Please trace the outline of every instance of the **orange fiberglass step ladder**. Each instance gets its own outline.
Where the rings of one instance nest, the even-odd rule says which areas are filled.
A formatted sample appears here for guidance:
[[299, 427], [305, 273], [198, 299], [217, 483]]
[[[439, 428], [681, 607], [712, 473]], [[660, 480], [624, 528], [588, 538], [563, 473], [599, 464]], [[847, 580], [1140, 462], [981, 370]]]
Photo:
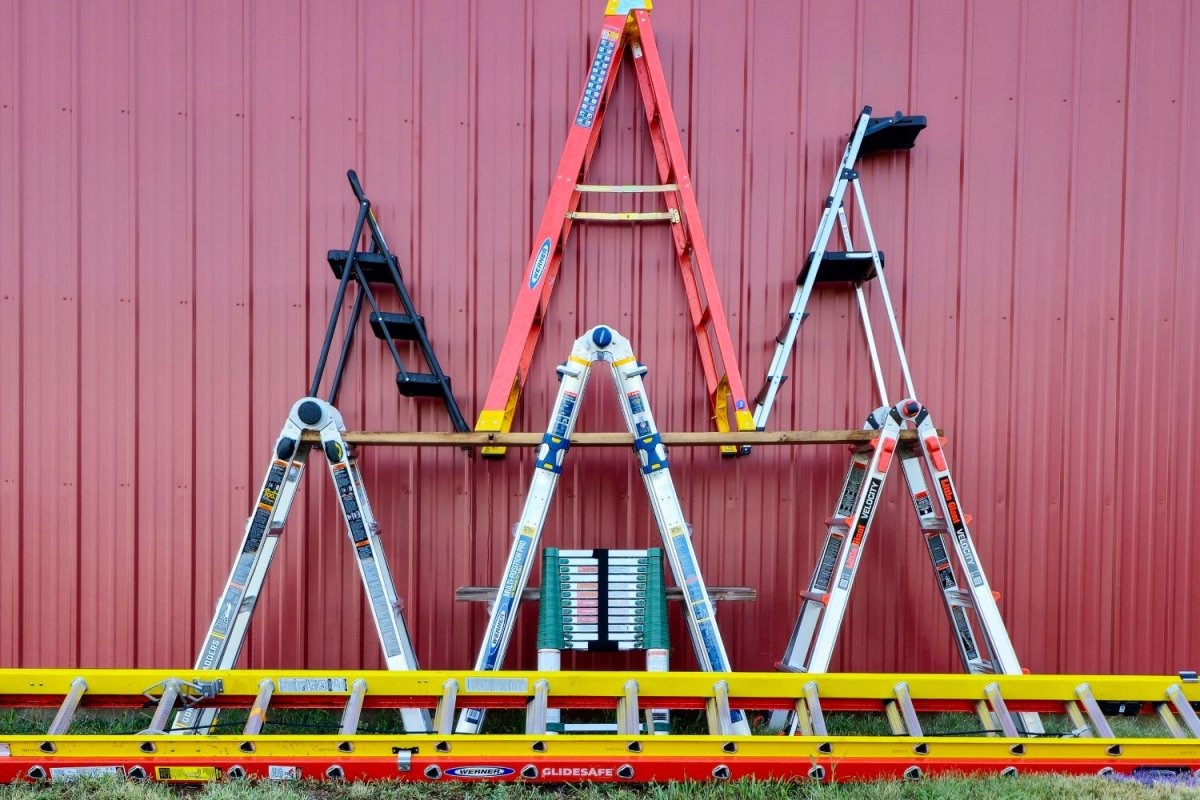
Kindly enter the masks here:
[[[515, 306], [475, 430], [504, 433], [511, 428], [520, 394], [527, 378], [568, 236], [575, 221], [669, 223], [687, 298], [690, 319], [717, 429], [754, 430], [754, 424], [739, 369], [696, 199], [650, 21], [651, 0], [610, 0], [575, 118], [571, 126], [523, 276]], [[631, 54], [661, 184], [652, 185], [594, 185], [584, 184], [623, 56], [627, 51]], [[580, 199], [584, 193], [660, 193], [666, 206], [662, 212], [604, 212], [580, 210]], [[503, 456], [505, 447], [483, 447], [484, 456]], [[721, 445], [723, 455], [736, 455], [739, 449], [734, 445]]]

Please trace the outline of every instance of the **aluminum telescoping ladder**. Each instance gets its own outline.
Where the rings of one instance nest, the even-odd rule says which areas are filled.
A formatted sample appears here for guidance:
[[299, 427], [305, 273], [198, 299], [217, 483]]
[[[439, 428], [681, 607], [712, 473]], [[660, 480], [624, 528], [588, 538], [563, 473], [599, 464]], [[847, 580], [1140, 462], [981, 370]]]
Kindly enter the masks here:
[[[513, 531], [514, 539], [475, 665], [477, 671], [499, 670], [514, 629], [520, 600], [531, 571], [549, 509], [553, 498], [594, 361], [609, 361], [616, 392], [628, 430], [634, 435], [634, 449], [675, 582], [686, 593], [685, 618], [701, 670], [712, 672], [729, 672], [731, 668], [715, 617], [715, 611], [698, 564], [689, 529], [671, 477], [667, 455], [651, 413], [642, 378], [648, 370], [636, 360], [628, 340], [605, 325], [596, 326], [577, 339], [566, 362], [559, 367], [560, 385], [546, 434], [537, 454], [535, 470], [522, 513]], [[460, 733], [478, 733], [483, 721], [482, 709], [465, 709], [455, 730]], [[732, 723], [735, 732], [750, 733], [743, 712], [733, 710]]]
[[[509, 431], [535, 351], [568, 236], [575, 221], [616, 222], [662, 222], [669, 223], [685, 289], [690, 320], [717, 430], [730, 431], [730, 417], [736, 430], [753, 430], [754, 424], [743, 385], [691, 179], [650, 21], [650, 0], [609, 0], [584, 89], [564, 146], [486, 397], [476, 427], [476, 431]], [[588, 185], [585, 181], [623, 56], [630, 51], [661, 183], [654, 185]], [[666, 205], [662, 212], [599, 212], [578, 209], [584, 193], [661, 193]], [[483, 448], [484, 456], [503, 456], [505, 447]], [[724, 444], [720, 449], [724, 455], [736, 455], [738, 447]]]
[[[881, 495], [893, 461], [898, 458], [964, 669], [971, 673], [1021, 675], [1023, 671], [996, 603], [999, 597], [988, 582], [969, 531], [970, 516], [963, 511], [945, 456], [944, 443], [927, 410], [916, 400], [905, 400], [893, 408], [881, 407], [869, 417], [865, 426], [879, 435], [868, 444], [854, 448], [835, 512], [827, 519], [828, 532], [807, 590], [802, 593], [801, 610], [779, 668], [794, 672], [821, 673], [827, 671], [869, 533], [881, 507]], [[1043, 730], [1036, 714], [1025, 714], [1021, 721], [1026, 731], [1033, 733]], [[916, 430], [916, 441], [899, 442], [900, 429], [910, 426]], [[775, 724], [782, 724], [782, 716], [776, 715]]]
[[[882, 387], [883, 379], [870, 326], [863, 284], [872, 279], [877, 280], [893, 336], [909, 397], [915, 397], [906, 357], [900, 342], [899, 328], [884, 274], [884, 255], [877, 247], [855, 165], [860, 157], [871, 153], [912, 148], [918, 133], [926, 127], [925, 117], [896, 115], [892, 117], [871, 118], [871, 106], [866, 106], [859, 116], [843, 152], [837, 172], [804, 267], [798, 277], [796, 291], [783, 325], [776, 337], [774, 353], [763, 385], [755, 398], [754, 424], [757, 430], [765, 430], [780, 387], [787, 379], [784, 370], [789, 362], [800, 327], [807, 315], [806, 310], [815, 282], [852, 282], [872, 357], [876, 380]], [[857, 203], [859, 219], [870, 249], [855, 251], [844, 205], [846, 190], [852, 187]], [[836, 226], [840, 229], [845, 251], [831, 251], [827, 249]]]
[[[355, 455], [343, 439], [345, 428], [341, 415], [333, 406], [313, 396], [295, 402], [276, 442], [273, 455], [228, 579], [219, 597], [196, 663], [196, 670], [228, 670], [236, 665], [252, 616], [299, 485], [311, 449], [317, 445], [303, 439], [306, 432], [317, 433], [339, 501], [338, 506], [344, 520], [387, 665], [390, 670], [418, 670], [418, 664], [394, 583], [378, 534], [379, 527], [367, 496]], [[186, 708], [177, 715], [171, 732], [184, 733], [207, 733], [216, 721], [217, 708]], [[412, 732], [429, 731], [429, 717], [425, 709], [405, 708], [400, 711], [405, 730]]]

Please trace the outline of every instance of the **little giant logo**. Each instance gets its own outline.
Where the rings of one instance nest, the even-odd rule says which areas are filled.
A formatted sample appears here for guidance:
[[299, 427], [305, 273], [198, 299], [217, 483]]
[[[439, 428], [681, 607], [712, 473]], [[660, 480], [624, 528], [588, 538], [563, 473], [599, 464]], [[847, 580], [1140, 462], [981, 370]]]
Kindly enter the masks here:
[[514, 774], [515, 770], [507, 767], [491, 766], [464, 766], [447, 769], [445, 775], [456, 778], [493, 778], [502, 777]]
[[543, 242], [536, 256], [532, 267], [528, 285], [530, 289], [536, 288], [544, 271], [549, 261], [551, 245], [551, 239], [547, 238]]

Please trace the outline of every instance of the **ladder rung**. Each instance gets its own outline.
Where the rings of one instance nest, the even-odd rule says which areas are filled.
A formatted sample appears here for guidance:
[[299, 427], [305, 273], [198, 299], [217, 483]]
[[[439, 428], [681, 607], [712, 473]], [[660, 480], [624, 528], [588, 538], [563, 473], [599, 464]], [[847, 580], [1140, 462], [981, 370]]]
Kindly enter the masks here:
[[567, 212], [566, 217], [570, 219], [586, 221], [611, 222], [647, 222], [662, 221], [674, 223], [679, 223], [679, 213], [673, 209], [663, 212], [609, 212], [579, 211]]
[[[397, 373], [396, 380], [399, 392], [406, 397], [443, 397], [443, 385], [434, 374], [426, 373], [406, 372], [408, 373]], [[445, 381], [447, 391], [449, 386], [448, 376]]]
[[808, 591], [804, 591], [800, 593], [801, 598], [807, 601], [819, 603], [822, 605], [827, 605], [829, 597], [828, 593], [823, 593]]
[[836, 516], [830, 516], [825, 521], [825, 525], [828, 527], [836, 527], [842, 530], [848, 530], [850, 526], [850, 522], [846, 517]]
[[949, 529], [944, 519], [940, 518], [928, 520], [919, 520], [921, 530], [926, 533], [939, 533], [948, 531]]
[[377, 314], [372, 313], [370, 317], [370, 325], [376, 337], [381, 339], [390, 338], [395, 340], [414, 341], [418, 339], [418, 328], [424, 326], [424, 318], [419, 315], [415, 317], [406, 314], [386, 312], [381, 312]]
[[973, 601], [969, 593], [959, 589], [949, 589], [944, 591], [944, 595], [950, 604], [970, 608], [974, 607]]
[[[386, 257], [381, 253], [357, 251], [354, 258], [358, 263], [366, 281], [373, 283], [392, 283], [392, 278]], [[327, 259], [335, 277], [340, 280], [349, 251], [341, 250], [328, 250]]]
[[674, 183], [666, 184], [642, 185], [599, 185], [577, 184], [575, 188], [576, 192], [603, 193], [661, 193], [678, 191], [678, 184]]
[[[871, 251], [827, 251], [823, 254], [815, 283], [844, 282], [861, 283], [870, 280], [877, 276]], [[812, 265], [813, 253], [810, 252], [797, 279], [797, 284], [803, 284]], [[884, 251], [878, 251], [880, 266], [885, 265]]]
[[[769, 376], [760, 389], [755, 398], [755, 403], [760, 406], [764, 404], [768, 392], [772, 383], [772, 380]], [[788, 378], [786, 375], [778, 376], [778, 384], [781, 388]]]

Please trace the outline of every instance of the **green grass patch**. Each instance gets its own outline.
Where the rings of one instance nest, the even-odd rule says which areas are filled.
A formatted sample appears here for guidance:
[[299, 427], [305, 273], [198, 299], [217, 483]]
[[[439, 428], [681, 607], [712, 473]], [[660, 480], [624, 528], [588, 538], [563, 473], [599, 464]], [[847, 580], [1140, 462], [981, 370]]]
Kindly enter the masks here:
[[414, 784], [392, 783], [350, 784], [224, 782], [201, 787], [183, 787], [115, 781], [79, 781], [67, 784], [0, 786], [0, 800], [83, 800], [87, 798], [111, 798], [115, 800], [354, 800], [373, 800], [377, 798], [447, 800], [461, 798], [472, 800], [704, 800], [932, 800], [967, 798], [995, 800], [1082, 798], [1122, 800], [1167, 800], [1171, 798], [1200, 798], [1200, 787], [1163, 783], [1152, 785], [1107, 779], [1047, 776], [1014, 778], [947, 778], [916, 783], [898, 782], [825, 785], [798, 783], [745, 781], [720, 784], [598, 785], [537, 787], [515, 784]]

